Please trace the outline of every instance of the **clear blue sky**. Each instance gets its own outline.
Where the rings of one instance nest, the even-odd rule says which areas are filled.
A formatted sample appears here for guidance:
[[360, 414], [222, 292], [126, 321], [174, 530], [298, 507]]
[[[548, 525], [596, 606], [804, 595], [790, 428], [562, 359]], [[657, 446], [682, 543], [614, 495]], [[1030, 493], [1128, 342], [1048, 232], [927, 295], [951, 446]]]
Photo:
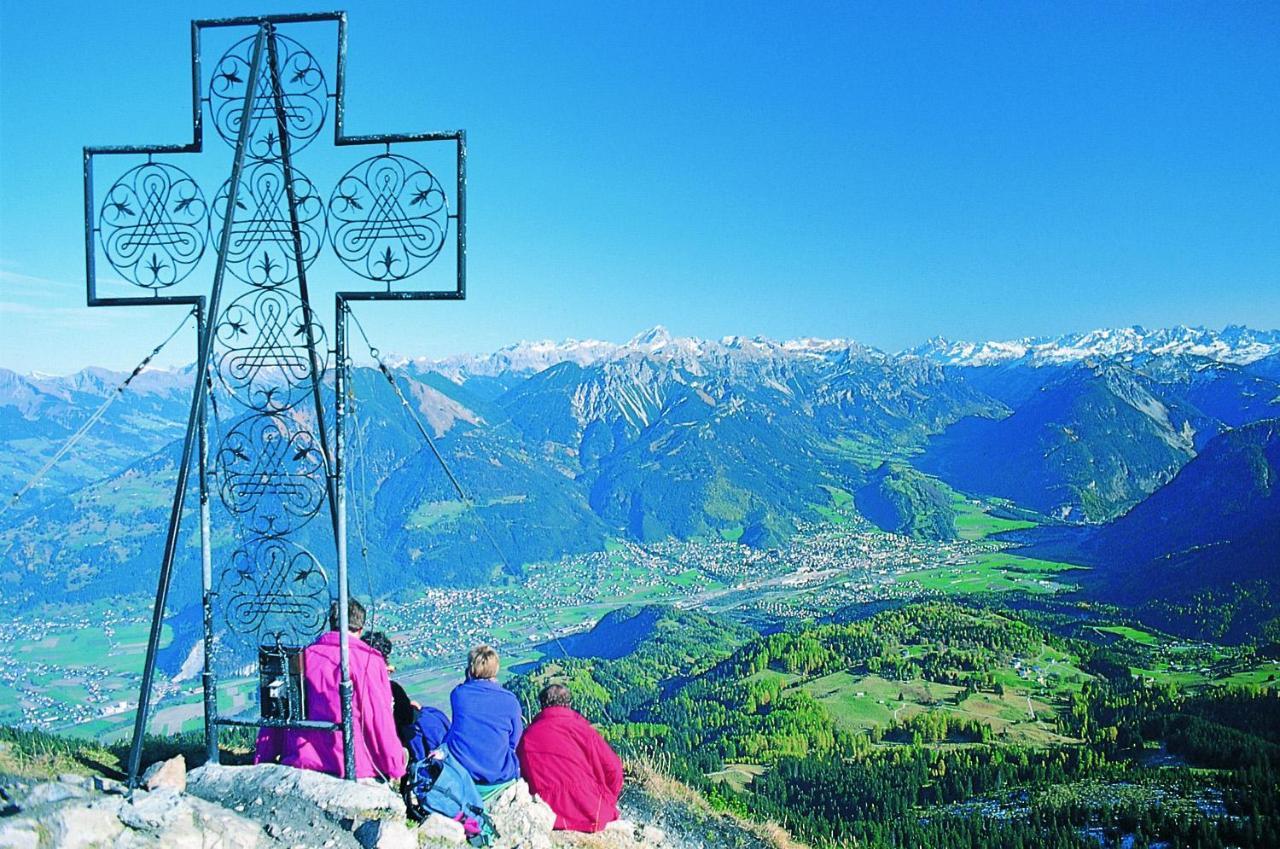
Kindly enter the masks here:
[[[621, 340], [656, 322], [688, 335], [846, 336], [894, 350], [930, 337], [999, 338], [1129, 324], [1280, 325], [1280, 5], [1272, 3], [618, 3], [532, 4], [351, 1], [347, 129], [358, 132], [466, 127], [470, 136], [470, 297], [466, 303], [367, 308], [361, 313], [385, 350], [434, 355], [492, 348], [522, 338], [594, 337]], [[67, 372], [87, 363], [129, 367], [178, 319], [177, 311], [84, 308], [80, 146], [189, 139], [188, 19], [309, 8], [295, 2], [23, 3], [4, 1], [0, 36], [0, 366]], [[171, 359], [191, 360], [190, 337]]]

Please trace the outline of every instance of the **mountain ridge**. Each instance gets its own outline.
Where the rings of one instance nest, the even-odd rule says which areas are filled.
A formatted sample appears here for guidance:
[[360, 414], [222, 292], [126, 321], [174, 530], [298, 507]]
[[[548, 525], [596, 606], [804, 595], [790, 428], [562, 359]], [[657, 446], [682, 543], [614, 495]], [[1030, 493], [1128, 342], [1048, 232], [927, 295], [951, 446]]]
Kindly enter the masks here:
[[1220, 331], [1182, 325], [1150, 330], [1139, 325], [1120, 328], [1100, 328], [1085, 332], [980, 342], [950, 341], [943, 337], [936, 337], [917, 347], [910, 349], [910, 353], [949, 365], [988, 366], [1020, 361], [1035, 365], [1049, 365], [1076, 362], [1086, 359], [1140, 353], [1187, 355], [1215, 361], [1245, 365], [1280, 352], [1280, 330], [1255, 330], [1242, 325], [1227, 325]]
[[[847, 337], [801, 337], [779, 340], [761, 335], [752, 336], [730, 335], [715, 339], [673, 335], [664, 325], [654, 325], [622, 343], [596, 339], [522, 340], [489, 352], [453, 354], [441, 357], [413, 356], [391, 352], [383, 358], [390, 366], [422, 372], [433, 371], [457, 380], [475, 377], [492, 377], [506, 372], [535, 373], [564, 361], [586, 365], [639, 352], [670, 357], [683, 353], [705, 354], [716, 349], [786, 353], [811, 356], [836, 355], [845, 352], [872, 352], [895, 357], [915, 356], [947, 366], [988, 366], [1020, 361], [1039, 366], [1132, 354], [1185, 355], [1216, 362], [1245, 366], [1280, 354], [1280, 329], [1267, 330], [1232, 324], [1218, 330], [1188, 325], [1149, 329], [1139, 325], [1000, 340], [958, 341], [937, 335], [921, 344], [890, 353]], [[0, 383], [8, 375], [47, 385], [66, 385], [77, 376], [91, 371], [106, 377], [124, 377], [127, 373], [88, 366], [70, 374], [18, 373], [0, 366]], [[139, 373], [154, 383], [165, 383], [172, 379], [189, 379], [191, 364], [175, 367], [148, 367]]]
[[[988, 367], [946, 365], [915, 354], [890, 354], [847, 339], [776, 342], [763, 338], [683, 339], [658, 326], [624, 343], [536, 344], [532, 360], [511, 348], [494, 360], [430, 369], [426, 361], [397, 361], [396, 378], [474, 504], [464, 508], [382, 374], [361, 366], [352, 375], [351, 501], [388, 582], [400, 578], [398, 563], [429, 582], [470, 586], [518, 573], [522, 564], [598, 550], [610, 536], [636, 541], [729, 539], [760, 550], [780, 545], [802, 521], [818, 520], [835, 492], [856, 493], [883, 525], [914, 535], [946, 537], [953, 533], [945, 498], [913, 470], [934, 473], [959, 492], [1000, 497], [1045, 515], [1096, 522], [1116, 516], [1162, 486], [1218, 432], [1280, 413], [1280, 384], [1267, 369], [1271, 356], [1245, 366], [1174, 353], [1136, 352], [1066, 364], [1002, 363]], [[1, 577], [16, 587], [91, 591], [100, 581], [128, 590], [132, 563], [145, 559], [147, 541], [126, 530], [162, 524], [193, 373], [188, 369], [144, 371], [96, 427], [88, 439], [0, 524], [0, 546], [14, 545], [15, 561]], [[31, 378], [0, 370], [0, 484], [14, 492], [119, 385], [114, 373], [93, 369], [58, 378]], [[77, 529], [99, 528], [112, 539], [75, 543]], [[210, 439], [216, 442], [227, 423], [212, 416]], [[873, 473], [887, 461], [900, 470], [888, 479]], [[1253, 344], [1265, 333], [1240, 330], [1241, 344]], [[490, 533], [499, 545], [478, 544]]]

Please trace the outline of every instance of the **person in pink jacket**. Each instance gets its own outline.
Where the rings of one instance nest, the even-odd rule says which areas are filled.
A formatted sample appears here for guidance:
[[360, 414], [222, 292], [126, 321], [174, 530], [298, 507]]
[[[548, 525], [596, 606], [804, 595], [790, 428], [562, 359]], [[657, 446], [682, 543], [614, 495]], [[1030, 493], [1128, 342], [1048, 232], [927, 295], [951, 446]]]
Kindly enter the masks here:
[[[353, 686], [353, 707], [356, 778], [398, 779], [406, 773], [406, 755], [395, 729], [389, 676], [384, 656], [359, 639], [366, 617], [364, 606], [350, 598], [348, 610], [350, 671]], [[339, 730], [262, 728], [258, 735], [254, 762], [283, 764], [344, 777], [342, 734]], [[303, 652], [307, 720], [341, 722], [338, 606], [331, 607], [330, 622], [332, 630], [323, 634]]]

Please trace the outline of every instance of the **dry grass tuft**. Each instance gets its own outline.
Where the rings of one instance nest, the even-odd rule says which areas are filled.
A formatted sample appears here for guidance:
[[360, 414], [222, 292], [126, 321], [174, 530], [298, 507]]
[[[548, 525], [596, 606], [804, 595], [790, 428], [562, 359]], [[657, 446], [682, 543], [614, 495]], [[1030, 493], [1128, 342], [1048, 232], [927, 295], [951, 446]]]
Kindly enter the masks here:
[[763, 823], [750, 823], [745, 825], [751, 832], [777, 849], [810, 849], [807, 845], [796, 840], [778, 823], [771, 821], [767, 821]]
[[649, 760], [639, 759], [627, 763], [628, 776], [639, 784], [644, 791], [656, 799], [671, 802], [711, 816], [724, 818], [732, 822], [736, 827], [758, 839], [773, 849], [810, 849], [808, 845], [794, 839], [784, 827], [774, 821], [756, 822], [729, 812], [715, 810], [701, 793], [663, 772], [657, 764]]
[[658, 799], [670, 801], [708, 813], [714, 813], [712, 806], [698, 791], [664, 773], [652, 761], [641, 759], [627, 763], [627, 770], [630, 775], [647, 793]]

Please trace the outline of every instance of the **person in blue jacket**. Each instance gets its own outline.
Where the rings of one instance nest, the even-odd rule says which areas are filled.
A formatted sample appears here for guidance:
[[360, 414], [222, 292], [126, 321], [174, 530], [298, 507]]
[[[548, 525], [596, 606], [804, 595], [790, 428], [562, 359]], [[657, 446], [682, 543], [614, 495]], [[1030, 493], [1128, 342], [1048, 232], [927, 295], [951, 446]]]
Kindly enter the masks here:
[[452, 721], [444, 741], [448, 749], [479, 785], [495, 785], [507, 783], [519, 776], [519, 764], [516, 754], [516, 748], [524, 728], [520, 705], [515, 695], [496, 682], [500, 662], [497, 652], [489, 645], [479, 645], [469, 653], [466, 680], [453, 689], [450, 697]]

